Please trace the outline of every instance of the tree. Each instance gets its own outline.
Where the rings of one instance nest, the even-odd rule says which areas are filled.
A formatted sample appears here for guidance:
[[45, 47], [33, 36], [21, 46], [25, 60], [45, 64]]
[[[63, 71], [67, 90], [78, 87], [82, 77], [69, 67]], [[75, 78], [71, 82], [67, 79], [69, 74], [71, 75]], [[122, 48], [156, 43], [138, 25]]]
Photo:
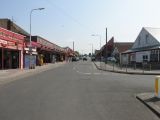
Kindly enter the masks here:
[[78, 56], [80, 55], [78, 51], [75, 51], [75, 55]]

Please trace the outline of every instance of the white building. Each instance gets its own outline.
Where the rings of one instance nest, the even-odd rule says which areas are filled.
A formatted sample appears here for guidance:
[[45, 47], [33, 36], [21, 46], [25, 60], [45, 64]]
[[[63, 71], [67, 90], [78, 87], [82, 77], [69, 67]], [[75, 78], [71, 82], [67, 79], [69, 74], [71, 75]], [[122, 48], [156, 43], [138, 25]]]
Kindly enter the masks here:
[[126, 51], [122, 54], [122, 59], [121, 57], [122, 64], [127, 64], [138, 63], [149, 62], [154, 64], [155, 63], [160, 63], [160, 28], [154, 28], [144, 27], [146, 28], [142, 28], [142, 29], [134, 43], [131, 49]]

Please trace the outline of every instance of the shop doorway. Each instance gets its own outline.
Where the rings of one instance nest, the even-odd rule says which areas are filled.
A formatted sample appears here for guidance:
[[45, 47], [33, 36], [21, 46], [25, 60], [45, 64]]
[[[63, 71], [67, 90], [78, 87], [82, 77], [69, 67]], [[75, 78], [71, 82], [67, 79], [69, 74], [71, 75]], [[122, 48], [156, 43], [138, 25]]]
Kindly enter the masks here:
[[[15, 69], [19, 68], [19, 51], [17, 50], [3, 49], [5, 50], [0, 49], [0, 60], [1, 66], [0, 64], [1, 69]], [[3, 51], [3, 55], [2, 57], [2, 53]], [[3, 66], [1, 65], [3, 64]], [[3, 60], [3, 63], [2, 62]]]

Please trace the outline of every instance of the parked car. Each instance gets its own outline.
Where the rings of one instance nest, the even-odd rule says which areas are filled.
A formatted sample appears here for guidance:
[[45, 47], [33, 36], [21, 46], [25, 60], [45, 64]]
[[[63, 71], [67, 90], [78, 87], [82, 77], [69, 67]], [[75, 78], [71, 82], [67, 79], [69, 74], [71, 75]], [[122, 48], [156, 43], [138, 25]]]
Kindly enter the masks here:
[[72, 59], [72, 63], [73, 62], [77, 61], [76, 57], [73, 57]]
[[82, 57], [79, 57], [79, 60], [82, 60]]
[[78, 57], [76, 57], [76, 61], [79, 61], [81, 59]]
[[83, 57], [83, 61], [87, 61], [87, 57]]
[[107, 61], [116, 62], [117, 60], [113, 57], [109, 57], [108, 56]]
[[95, 57], [91, 57], [91, 61], [95, 61]]

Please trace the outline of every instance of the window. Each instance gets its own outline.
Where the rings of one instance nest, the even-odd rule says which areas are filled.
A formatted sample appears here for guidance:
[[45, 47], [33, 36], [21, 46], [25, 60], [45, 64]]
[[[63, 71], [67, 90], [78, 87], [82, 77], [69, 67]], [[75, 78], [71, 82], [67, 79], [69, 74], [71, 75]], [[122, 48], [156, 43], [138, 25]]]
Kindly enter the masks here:
[[143, 55], [143, 62], [149, 61], [148, 60], [148, 55]]

